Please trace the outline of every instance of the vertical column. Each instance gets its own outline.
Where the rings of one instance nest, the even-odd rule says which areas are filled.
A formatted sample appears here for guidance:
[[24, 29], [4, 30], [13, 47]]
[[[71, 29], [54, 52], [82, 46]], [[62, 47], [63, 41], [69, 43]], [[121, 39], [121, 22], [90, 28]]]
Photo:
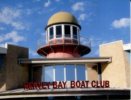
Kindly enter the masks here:
[[50, 37], [50, 31], [48, 27], [47, 29], [47, 43], [49, 43]]
[[55, 78], [55, 65], [53, 65], [53, 81], [57, 80]]
[[77, 68], [76, 67], [77, 67], [75, 63], [75, 80], [76, 82], [77, 80]]
[[64, 81], [66, 81], [66, 65], [64, 63]]
[[53, 39], [56, 39], [56, 26], [54, 24], [53, 29], [54, 33], [53, 31], [54, 35], [53, 33]]
[[79, 45], [80, 43], [80, 35], [79, 31], [80, 31], [78, 27], [77, 28], [77, 40]]
[[71, 39], [73, 39], [73, 26], [71, 24]]
[[101, 63], [98, 63], [98, 80], [102, 80], [101, 71]]
[[88, 80], [88, 69], [86, 63], [85, 66], [85, 79]]
[[61, 29], [62, 27], [62, 37], [64, 40], [65, 35], [64, 32], [65, 30], [64, 25], [63, 23]]

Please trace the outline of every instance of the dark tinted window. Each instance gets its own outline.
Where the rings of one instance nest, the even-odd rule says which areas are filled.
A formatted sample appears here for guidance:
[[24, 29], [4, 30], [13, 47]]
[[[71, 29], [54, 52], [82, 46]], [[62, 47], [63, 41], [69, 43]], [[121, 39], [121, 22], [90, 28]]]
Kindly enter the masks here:
[[70, 26], [69, 25], [65, 25], [64, 28], [65, 28], [64, 33], [65, 33], [65, 37], [71, 37]]
[[56, 26], [56, 36], [57, 38], [62, 36], [62, 30], [61, 26]]
[[76, 39], [77, 39], [77, 27], [74, 27], [73, 25], [73, 38]]
[[50, 38], [51, 40], [53, 37], [53, 33], [54, 35], [53, 28], [52, 26], [49, 30]]
[[4, 55], [2, 54], [0, 54], [0, 67], [3, 66], [4, 62]]

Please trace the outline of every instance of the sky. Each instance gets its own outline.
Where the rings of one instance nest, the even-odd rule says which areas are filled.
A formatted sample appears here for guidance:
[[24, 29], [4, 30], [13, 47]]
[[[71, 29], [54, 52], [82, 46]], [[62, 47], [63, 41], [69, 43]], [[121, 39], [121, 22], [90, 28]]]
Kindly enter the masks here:
[[85, 57], [92, 57], [99, 56], [99, 45], [105, 43], [111, 42], [119, 40], [123, 40], [125, 44], [130, 42], [130, 30], [129, 26], [130, 20], [129, 21], [130, 13], [130, 3], [129, 5], [130, 0], [0, 0], [0, 47], [2, 47], [7, 43], [25, 47], [29, 48], [29, 54], [30, 58], [35, 58], [40, 57], [36, 52], [40, 45], [44, 44], [45, 38], [45, 28], [47, 24], [49, 18], [55, 13], [61, 11], [65, 11], [73, 14], [77, 19], [82, 28], [80, 32], [82, 38], [84, 38], [84, 43], [88, 38], [91, 42], [91, 52]]

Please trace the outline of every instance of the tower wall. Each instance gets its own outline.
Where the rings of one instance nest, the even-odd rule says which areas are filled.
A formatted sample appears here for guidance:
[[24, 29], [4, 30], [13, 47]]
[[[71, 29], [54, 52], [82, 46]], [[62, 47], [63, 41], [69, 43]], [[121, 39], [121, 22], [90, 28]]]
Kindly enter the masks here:
[[116, 42], [109, 43], [101, 45], [100, 46], [100, 56], [103, 57], [112, 57], [112, 61], [111, 63], [107, 65], [106, 63], [106, 65], [102, 64], [102, 79], [105, 80], [109, 80], [110, 82], [110, 87], [114, 87], [125, 88], [129, 87], [130, 82], [129, 79], [130, 81], [129, 75], [130, 77], [130, 68], [124, 53], [123, 46], [123, 45], [122, 41], [118, 41]]
[[20, 87], [23, 87], [23, 84], [26, 82], [28, 82], [28, 67], [25, 66], [27, 65], [22, 66], [18, 63], [18, 59], [21, 58], [28, 58], [28, 49], [26, 48], [12, 45], [8, 45], [7, 48], [7, 53], [3, 55], [2, 63], [3, 63], [1, 67], [0, 65], [0, 91], [4, 91]]
[[81, 56], [77, 53], [71, 54], [73, 53], [67, 52], [58, 52], [56, 53], [49, 53], [47, 56], [47, 58], [70, 58], [79, 57]]
[[10, 45], [9, 44], [7, 48], [6, 63], [6, 67], [5, 65], [6, 69], [6, 73], [5, 71], [6, 75], [5, 77], [6, 81], [6, 90], [12, 89], [20, 87], [23, 87], [23, 84], [26, 82], [28, 82], [28, 66], [27, 68], [25, 64], [25, 66], [21, 66], [18, 62], [18, 59], [21, 58], [28, 58], [28, 49], [23, 47], [16, 46]]

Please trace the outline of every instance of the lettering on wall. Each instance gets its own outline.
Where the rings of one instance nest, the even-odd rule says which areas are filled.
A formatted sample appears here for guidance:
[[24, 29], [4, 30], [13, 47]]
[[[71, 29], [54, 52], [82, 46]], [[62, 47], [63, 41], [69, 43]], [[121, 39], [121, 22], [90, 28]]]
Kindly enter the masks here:
[[29, 82], [24, 84], [24, 89], [27, 90], [31, 90], [40, 89], [38, 90], [45, 89], [61, 89], [76, 88], [110, 88], [110, 82], [106, 80], [102, 81], [98, 81], [92, 80], [94, 81], [61, 81], [47, 82]]

